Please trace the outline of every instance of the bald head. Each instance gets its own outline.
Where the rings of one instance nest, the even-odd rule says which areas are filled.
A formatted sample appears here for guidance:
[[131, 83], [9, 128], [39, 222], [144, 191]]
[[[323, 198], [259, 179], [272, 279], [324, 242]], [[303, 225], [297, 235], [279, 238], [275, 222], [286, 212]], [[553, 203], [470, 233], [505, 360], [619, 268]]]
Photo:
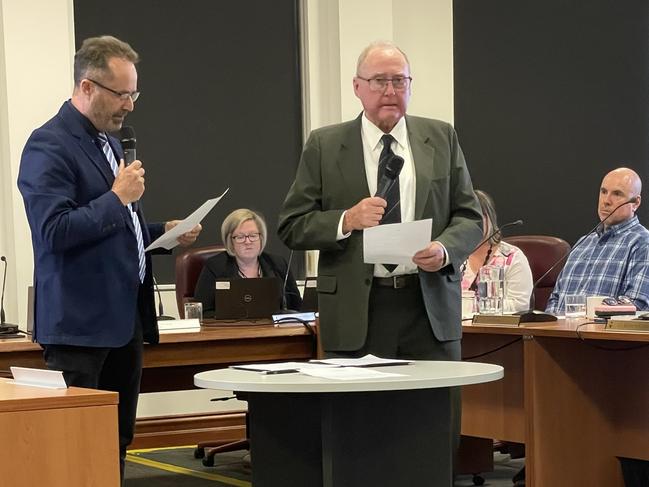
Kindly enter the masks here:
[[[642, 183], [638, 174], [631, 169], [622, 167], [614, 170], [606, 174], [602, 181], [600, 188], [598, 210], [600, 220], [604, 221], [604, 228], [632, 219], [640, 204]], [[635, 202], [623, 204], [633, 198], [635, 198]]]

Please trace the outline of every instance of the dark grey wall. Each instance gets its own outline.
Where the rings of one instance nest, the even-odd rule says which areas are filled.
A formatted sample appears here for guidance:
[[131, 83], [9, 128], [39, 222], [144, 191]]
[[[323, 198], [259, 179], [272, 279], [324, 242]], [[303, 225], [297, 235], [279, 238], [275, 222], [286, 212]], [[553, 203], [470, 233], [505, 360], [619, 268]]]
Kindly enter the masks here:
[[[519, 234], [537, 233], [558, 235], [572, 242], [596, 223], [596, 204], [601, 177], [609, 170], [622, 165], [633, 167], [649, 185], [649, 3], [644, 0], [591, 0], [587, 1], [547, 0], [540, 2], [513, 0], [454, 0], [455, 74], [455, 123], [476, 187], [489, 191], [495, 198], [501, 223], [519, 218], [525, 219], [525, 225], [516, 229]], [[649, 202], [639, 212], [641, 221], [649, 225]]]
[[[229, 186], [230, 192], [204, 221], [204, 232], [196, 245], [210, 245], [220, 242], [220, 226], [223, 219], [233, 208], [248, 207], [265, 214], [269, 228], [269, 250], [287, 257], [288, 252], [276, 236], [277, 213], [295, 173], [302, 145], [298, 15], [296, 0], [239, 0], [235, 2], [195, 0], [115, 0], [108, 3], [95, 0], [76, 0], [75, 5], [75, 34], [78, 47], [84, 38], [108, 33], [129, 42], [140, 55], [138, 87], [142, 94], [126, 123], [137, 131], [138, 155], [146, 168], [146, 192], [142, 202], [148, 221], [161, 221], [185, 217], [206, 199], [220, 194]], [[174, 283], [173, 256], [154, 257], [155, 272], [160, 283]]]

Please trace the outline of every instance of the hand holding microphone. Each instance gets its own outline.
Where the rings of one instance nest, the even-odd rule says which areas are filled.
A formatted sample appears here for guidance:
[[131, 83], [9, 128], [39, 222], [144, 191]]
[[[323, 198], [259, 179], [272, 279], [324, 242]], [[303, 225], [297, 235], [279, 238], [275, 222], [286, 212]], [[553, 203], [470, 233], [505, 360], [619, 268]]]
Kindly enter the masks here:
[[136, 160], [127, 166], [122, 159], [119, 166], [118, 173], [113, 183], [112, 190], [116, 193], [123, 205], [135, 202], [139, 200], [143, 194], [145, 189], [144, 180], [145, 171], [140, 161]]

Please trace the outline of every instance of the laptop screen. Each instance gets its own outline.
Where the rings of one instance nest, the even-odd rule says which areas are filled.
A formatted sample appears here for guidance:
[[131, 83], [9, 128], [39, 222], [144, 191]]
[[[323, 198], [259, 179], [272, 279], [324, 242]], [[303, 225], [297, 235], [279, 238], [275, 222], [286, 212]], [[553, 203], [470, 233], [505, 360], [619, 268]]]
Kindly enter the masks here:
[[247, 319], [270, 318], [281, 309], [281, 295], [282, 281], [276, 277], [266, 277], [264, 278], [252, 278], [224, 280], [217, 281], [215, 285], [215, 303], [214, 320], [228, 320]]

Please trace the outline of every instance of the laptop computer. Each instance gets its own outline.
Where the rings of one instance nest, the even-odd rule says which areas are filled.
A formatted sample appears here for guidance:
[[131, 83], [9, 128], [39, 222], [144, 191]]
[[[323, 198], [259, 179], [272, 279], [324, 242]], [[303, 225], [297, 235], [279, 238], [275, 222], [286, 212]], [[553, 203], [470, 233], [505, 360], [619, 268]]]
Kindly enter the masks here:
[[317, 312], [318, 310], [317, 277], [307, 277], [305, 279], [302, 300], [302, 304], [300, 310], [302, 312]]
[[281, 308], [281, 295], [282, 281], [276, 277], [266, 277], [264, 278], [254, 278], [223, 280], [217, 281], [215, 287], [215, 309], [213, 317], [216, 320], [227, 320], [248, 319], [269, 318]]

